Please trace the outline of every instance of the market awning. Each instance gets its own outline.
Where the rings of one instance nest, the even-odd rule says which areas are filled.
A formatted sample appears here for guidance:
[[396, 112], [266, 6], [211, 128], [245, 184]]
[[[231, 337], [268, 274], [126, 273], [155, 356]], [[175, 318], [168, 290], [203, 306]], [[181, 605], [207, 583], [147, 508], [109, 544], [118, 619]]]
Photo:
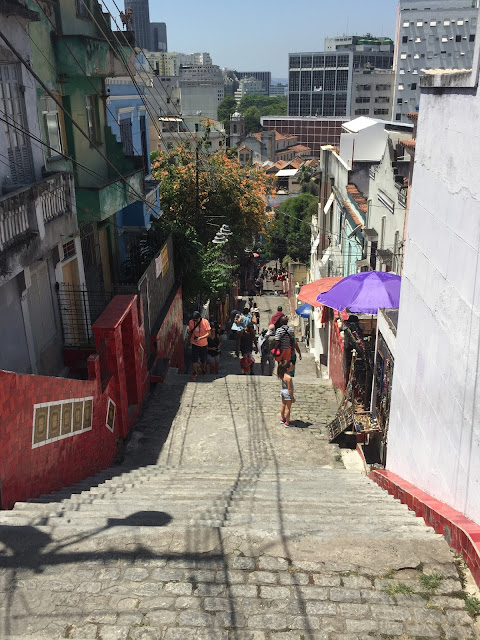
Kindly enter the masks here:
[[327, 292], [343, 278], [341, 277], [325, 277], [302, 286], [297, 297], [303, 302], [307, 303], [314, 307], [323, 306], [316, 301], [318, 294]]

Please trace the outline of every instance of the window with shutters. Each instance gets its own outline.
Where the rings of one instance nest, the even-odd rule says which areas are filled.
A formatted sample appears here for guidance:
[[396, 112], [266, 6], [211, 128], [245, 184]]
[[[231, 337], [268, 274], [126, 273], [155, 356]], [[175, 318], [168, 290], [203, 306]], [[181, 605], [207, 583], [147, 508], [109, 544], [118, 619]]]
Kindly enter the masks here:
[[132, 124], [130, 116], [120, 119], [120, 134], [123, 147], [124, 155], [130, 156], [134, 155], [133, 143], [132, 130]]
[[53, 305], [53, 301], [48, 270], [48, 264], [45, 260], [34, 270], [30, 271], [31, 284], [28, 290], [29, 307], [33, 334], [37, 353], [40, 353], [50, 340], [54, 337], [56, 332]]
[[0, 64], [0, 109], [5, 120], [3, 124], [5, 135], [10, 173], [11, 183], [21, 185], [29, 184], [35, 181], [30, 141], [26, 132], [28, 128], [19, 64]]
[[86, 95], [86, 106], [88, 130], [90, 141], [96, 143], [100, 143], [102, 139], [100, 129], [99, 111], [98, 102], [98, 94]]
[[49, 158], [62, 154], [63, 152], [62, 138], [58, 108], [54, 100], [50, 97], [44, 97], [42, 100], [42, 111], [46, 142], [49, 145], [46, 148], [46, 153]]

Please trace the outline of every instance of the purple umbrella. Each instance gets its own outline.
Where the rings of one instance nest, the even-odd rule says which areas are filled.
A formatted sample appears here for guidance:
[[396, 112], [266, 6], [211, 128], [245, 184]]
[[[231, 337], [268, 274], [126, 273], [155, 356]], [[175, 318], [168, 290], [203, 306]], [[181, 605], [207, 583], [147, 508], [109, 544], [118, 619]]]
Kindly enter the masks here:
[[399, 308], [401, 277], [393, 273], [378, 271], [370, 271], [357, 273], [344, 278], [327, 292], [317, 295], [317, 302], [334, 309], [341, 311], [347, 308], [352, 312], [360, 313], [377, 314], [379, 308]]

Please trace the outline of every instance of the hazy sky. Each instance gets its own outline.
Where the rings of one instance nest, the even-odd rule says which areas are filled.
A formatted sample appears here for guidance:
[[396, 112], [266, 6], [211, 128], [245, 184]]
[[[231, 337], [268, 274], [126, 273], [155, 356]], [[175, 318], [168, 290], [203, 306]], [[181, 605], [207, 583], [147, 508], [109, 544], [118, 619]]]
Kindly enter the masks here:
[[[206, 0], [181, 0], [177, 2], [162, 2], [150, 0], [150, 21], [167, 22], [168, 50], [181, 52], [208, 51], [212, 56], [214, 64], [239, 70], [271, 70], [273, 77], [287, 77], [288, 52], [323, 50], [324, 37], [346, 34], [372, 34], [394, 37], [397, 1], [393, 0], [273, 0]], [[123, 0], [116, 3], [123, 10]]]

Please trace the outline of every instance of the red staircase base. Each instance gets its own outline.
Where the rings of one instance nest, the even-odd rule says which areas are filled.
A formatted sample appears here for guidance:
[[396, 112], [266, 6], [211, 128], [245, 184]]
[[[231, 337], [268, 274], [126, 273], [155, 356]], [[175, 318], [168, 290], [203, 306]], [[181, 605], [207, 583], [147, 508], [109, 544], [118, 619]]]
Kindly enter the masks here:
[[449, 545], [462, 555], [469, 567], [476, 582], [480, 586], [480, 525], [469, 519], [458, 511], [441, 502], [395, 474], [387, 470], [373, 469], [368, 476], [390, 494], [414, 511], [416, 515], [423, 518], [427, 525], [432, 526], [436, 533], [443, 534]]

